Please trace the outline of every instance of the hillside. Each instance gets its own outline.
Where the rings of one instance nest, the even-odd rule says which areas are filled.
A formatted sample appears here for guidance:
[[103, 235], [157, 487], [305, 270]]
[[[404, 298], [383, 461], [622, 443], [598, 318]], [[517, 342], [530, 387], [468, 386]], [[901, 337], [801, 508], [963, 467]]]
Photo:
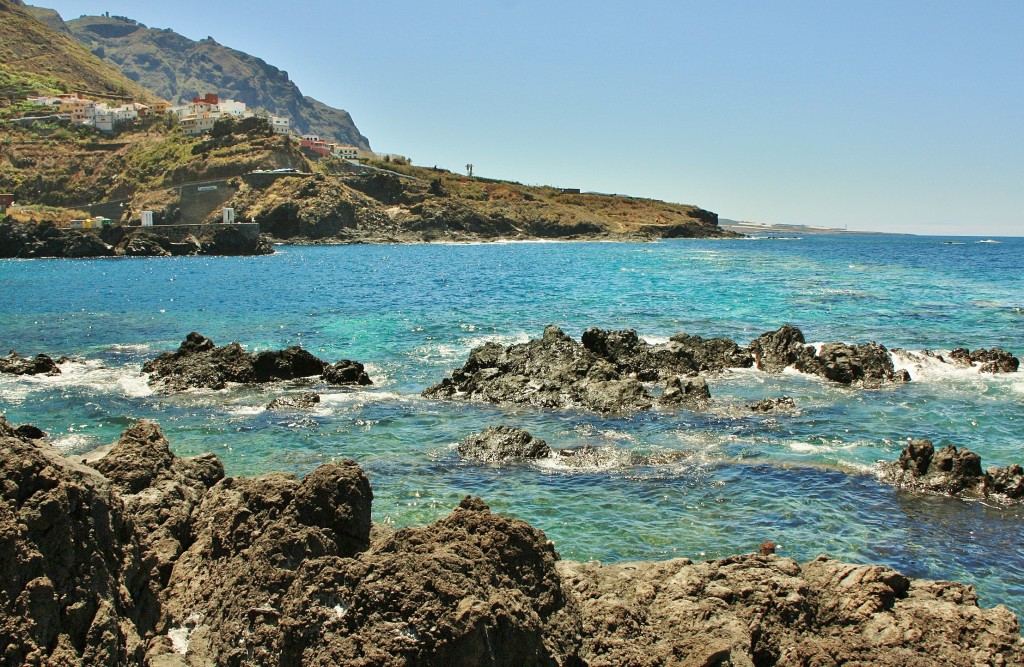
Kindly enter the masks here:
[[296, 132], [317, 134], [333, 141], [368, 149], [370, 143], [359, 131], [348, 112], [330, 107], [303, 94], [285, 72], [252, 55], [222, 45], [210, 38], [196, 42], [168, 29], [154, 29], [124, 17], [84, 16], [65, 23], [72, 34], [93, 53], [119, 69], [128, 77], [173, 103], [216, 91], [221, 97], [241, 101], [251, 108], [289, 117]]
[[[65, 92], [83, 92], [98, 98], [120, 98], [146, 102], [157, 101], [157, 96], [125, 76], [117, 69], [97, 58], [68, 35], [57, 32], [34, 18], [21, 3], [10, 0], [0, 0], [0, 105], [6, 105], [25, 95], [24, 84], [29, 83], [30, 92], [50, 92], [55, 89]], [[12, 92], [7, 90], [11, 78], [17, 78], [22, 85]]]

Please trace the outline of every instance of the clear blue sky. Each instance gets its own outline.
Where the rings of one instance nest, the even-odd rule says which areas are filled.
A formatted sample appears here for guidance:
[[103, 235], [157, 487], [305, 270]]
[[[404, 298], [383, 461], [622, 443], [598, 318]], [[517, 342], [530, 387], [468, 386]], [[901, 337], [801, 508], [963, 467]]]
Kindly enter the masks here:
[[406, 154], [418, 164], [461, 170], [472, 161], [476, 175], [693, 203], [734, 219], [920, 233], [1024, 235], [1024, 1], [978, 2], [678, 2], [406, 1], [237, 1], [35, 0], [59, 11], [65, 19], [107, 11], [199, 39], [211, 35], [220, 43], [254, 54], [287, 71], [304, 93], [348, 111], [376, 150]]

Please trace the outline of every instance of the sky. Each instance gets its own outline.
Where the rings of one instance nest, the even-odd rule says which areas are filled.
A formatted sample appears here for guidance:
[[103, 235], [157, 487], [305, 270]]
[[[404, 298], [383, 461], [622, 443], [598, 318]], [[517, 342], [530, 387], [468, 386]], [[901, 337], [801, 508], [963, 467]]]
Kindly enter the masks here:
[[477, 0], [239, 1], [36, 0], [34, 4], [56, 8], [65, 19], [108, 11], [199, 40], [208, 36], [284, 69], [305, 94], [348, 111], [376, 151], [407, 155], [417, 164], [463, 171], [469, 162], [479, 176], [692, 203], [730, 219], [923, 234], [1024, 236], [1024, 1], [999, 1], [722, 2]]

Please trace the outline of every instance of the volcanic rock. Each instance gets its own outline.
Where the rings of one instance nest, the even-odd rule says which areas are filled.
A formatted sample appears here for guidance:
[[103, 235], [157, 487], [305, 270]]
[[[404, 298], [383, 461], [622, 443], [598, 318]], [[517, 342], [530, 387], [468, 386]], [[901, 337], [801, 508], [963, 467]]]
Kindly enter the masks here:
[[681, 379], [677, 376], [670, 379], [658, 401], [661, 406], [686, 406], [695, 410], [701, 410], [706, 408], [710, 400], [710, 392], [706, 381], [702, 377]]
[[371, 380], [364, 369], [364, 365], [358, 362], [350, 360], [342, 360], [330, 365], [326, 366], [322, 373], [324, 380], [331, 385], [357, 385], [364, 386], [373, 384]]
[[841, 384], [858, 384], [866, 388], [875, 388], [886, 382], [910, 382], [910, 375], [904, 370], [896, 371], [889, 352], [884, 346], [873, 342], [860, 344], [824, 343], [819, 351], [805, 343], [803, 333], [793, 325], [785, 324], [776, 331], [763, 334], [749, 344], [749, 348], [756, 360], [757, 368], [770, 373], [778, 373], [790, 366], [801, 372], [820, 376]]
[[20, 356], [12, 349], [6, 357], [0, 357], [0, 373], [6, 373], [18, 375], [32, 375], [43, 374], [52, 376], [61, 374], [61, 370], [53, 359], [45, 354], [39, 354], [33, 358]]
[[965, 448], [959, 449], [951, 445], [936, 451], [931, 440], [911, 440], [901, 453], [897, 461], [882, 464], [882, 479], [898, 487], [964, 497], [982, 497], [995, 496], [1010, 500], [1024, 499], [1024, 469], [1015, 464], [1003, 468], [992, 467], [983, 472], [979, 455]]
[[488, 428], [481, 432], [469, 436], [460, 443], [457, 448], [458, 454], [464, 459], [488, 462], [498, 462], [510, 460], [547, 458], [553, 454], [545, 441], [534, 437], [529, 432], [517, 427], [498, 426]]
[[126, 510], [114, 486], [94, 470], [66, 461], [51, 445], [22, 438], [0, 417], [0, 580], [0, 655], [5, 665], [142, 665], [145, 637], [152, 632], [158, 616], [157, 585], [130, 513]]
[[698, 335], [679, 333], [671, 337], [669, 343], [666, 347], [678, 356], [685, 356], [691, 358], [694, 371], [707, 372], [716, 372], [732, 368], [748, 368], [754, 365], [754, 358], [750, 351], [742, 349], [732, 339], [721, 337], [705, 339]]
[[748, 409], [754, 412], [790, 411], [796, 409], [796, 404], [793, 398], [788, 396], [773, 398], [766, 398], [747, 405]]
[[[176, 561], [164, 593], [166, 618], [163, 626], [168, 636], [186, 639], [188, 664], [229, 665], [296, 664], [277, 657], [284, 651], [282, 636], [288, 627], [301, 634], [309, 626], [312, 616], [288, 616], [287, 607], [296, 596], [335, 596], [340, 594], [324, 584], [327, 577], [292, 589], [302, 567], [313, 560], [329, 556], [346, 560], [369, 547], [371, 490], [367, 478], [355, 463], [348, 460], [321, 466], [301, 482], [292, 475], [272, 474], [250, 479], [225, 478], [208, 490], [193, 518], [192, 542]], [[149, 659], [174, 653], [172, 640], [153, 642]]]
[[970, 353], [970, 359], [972, 363], [981, 363], [980, 372], [997, 373], [1015, 373], [1019, 370], [1020, 361], [1009, 352], [1000, 348], [993, 348], [989, 349], [982, 349], [976, 350]]
[[178, 458], [170, 451], [169, 444], [158, 425], [143, 419], [126, 430], [105, 456], [88, 464], [110, 480], [141, 533], [141, 545], [156, 562], [162, 585], [167, 582], [174, 562], [191, 541], [191, 518], [207, 490], [224, 477], [224, 466], [212, 453], [189, 458]]
[[637, 378], [659, 376], [648, 364], [646, 345], [630, 330], [615, 333], [588, 329], [585, 345], [576, 342], [556, 326], [548, 326], [541, 339], [504, 347], [495, 343], [488, 343], [473, 350], [464, 366], [442, 381], [423, 392], [426, 397], [484, 401], [501, 404], [524, 404], [553, 409], [580, 408], [602, 413], [632, 413], [650, 408], [654, 399]]
[[792, 560], [774, 555], [749, 554], [696, 564], [684, 559], [653, 563], [627, 563], [609, 566], [563, 561], [556, 565], [564, 585], [578, 601], [583, 627], [580, 660], [591, 667], [622, 665], [869, 665], [882, 666], [931, 665], [1021, 664], [1024, 657], [1017, 619], [1006, 608], [979, 609], [973, 588], [961, 584], [912, 580], [886, 567], [848, 565], [824, 556], [802, 566]]
[[333, 366], [321, 360], [302, 348], [295, 346], [276, 351], [262, 351], [254, 354], [246, 352], [236, 341], [220, 348], [209, 339], [196, 332], [191, 332], [176, 352], [164, 353], [143, 365], [143, 372], [151, 374], [149, 384], [163, 391], [177, 391], [194, 388], [223, 389], [228, 382], [247, 383], [262, 383], [323, 375], [332, 384], [341, 383], [334, 380], [355, 374], [355, 383], [370, 383], [359, 363], [345, 360]]

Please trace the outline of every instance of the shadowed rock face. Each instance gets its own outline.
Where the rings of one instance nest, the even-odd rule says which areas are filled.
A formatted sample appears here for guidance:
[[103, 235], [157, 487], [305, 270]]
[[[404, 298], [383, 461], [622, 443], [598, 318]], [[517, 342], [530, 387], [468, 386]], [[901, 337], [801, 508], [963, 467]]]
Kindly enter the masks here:
[[[1024, 666], [1024, 644], [1017, 619], [1003, 607], [979, 609], [973, 589], [956, 583], [913, 580], [885, 567], [849, 565], [823, 557], [804, 565], [770, 554], [751, 554], [701, 563], [682, 560], [612, 565], [561, 561], [542, 532], [522, 521], [492, 513], [482, 500], [466, 497], [451, 514], [427, 526], [401, 529], [370, 542], [372, 490], [360, 467], [350, 460], [322, 465], [304, 479], [277, 473], [249, 479], [225, 478], [215, 457], [176, 458], [155, 423], [135, 423], [95, 466], [105, 474], [62, 458], [46, 442], [24, 439], [0, 417], [0, 537], [0, 646], [5, 664], [119, 665], [144, 667], [360, 665], [364, 667], [514, 665], [588, 666], [635, 665], [904, 665], [915, 664]], [[158, 574], [164, 553], [170, 573], [166, 583]], [[184, 535], [173, 550], [161, 546]]]
[[964, 497], [995, 497], [1013, 501], [1024, 500], [1024, 469], [1016, 464], [1005, 467], [991, 467], [983, 472], [979, 455], [965, 448], [958, 449], [951, 445], [936, 451], [931, 440], [911, 440], [901, 453], [898, 461], [882, 464], [882, 479], [898, 487]]
[[175, 352], [164, 353], [143, 365], [143, 372], [151, 374], [149, 384], [162, 391], [170, 392], [196, 388], [223, 389], [228, 382], [245, 383], [259, 383], [319, 376], [331, 384], [372, 384], [361, 363], [345, 360], [332, 365], [319, 359], [304, 349], [296, 346], [276, 351], [246, 352], [237, 341], [218, 348], [213, 341], [198, 333], [192, 331]]

